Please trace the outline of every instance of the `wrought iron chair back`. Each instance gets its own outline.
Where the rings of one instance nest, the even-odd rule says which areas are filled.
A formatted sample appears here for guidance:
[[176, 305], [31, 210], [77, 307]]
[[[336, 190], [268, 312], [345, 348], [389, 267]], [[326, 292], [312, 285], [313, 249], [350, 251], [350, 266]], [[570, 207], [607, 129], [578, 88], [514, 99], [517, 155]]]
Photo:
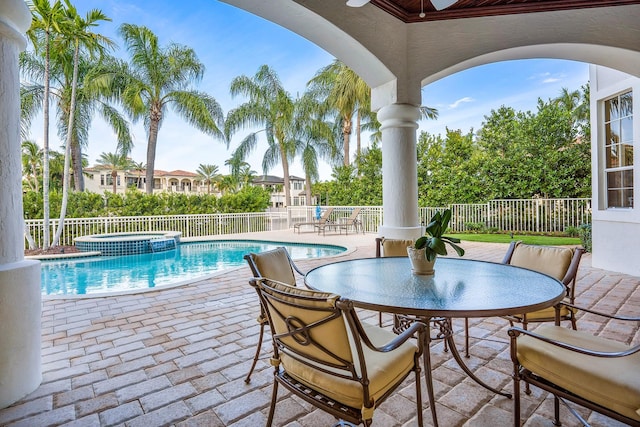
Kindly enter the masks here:
[[[292, 286], [296, 286], [296, 273], [303, 277], [305, 274], [295, 265], [285, 247], [279, 247], [272, 250], [259, 253], [249, 253], [244, 256], [251, 270], [254, 277], [259, 278], [266, 277]], [[268, 322], [268, 318], [261, 304], [261, 312], [257, 319], [260, 327], [258, 343], [251, 367], [245, 379], [246, 384], [250, 382], [251, 376], [256, 366], [259, 356], [264, 336], [264, 329]]]
[[[415, 373], [416, 385], [418, 424], [422, 426], [422, 418], [419, 359], [424, 347], [424, 335], [425, 325], [419, 322], [404, 334], [399, 337], [376, 327], [362, 324], [359, 320], [352, 302], [340, 299], [338, 295], [298, 288], [264, 278], [249, 281], [258, 294], [269, 320], [274, 350], [271, 362], [274, 367], [274, 387], [267, 426], [271, 425], [276, 404], [278, 384], [312, 404], [341, 419], [357, 424], [371, 425], [374, 409], [396, 389], [411, 372]], [[378, 348], [368, 335], [375, 330], [392, 336], [392, 340]], [[367, 363], [367, 354], [373, 352], [388, 353], [388, 361], [377, 358], [374, 364]], [[410, 369], [398, 370], [400, 357], [408, 356], [414, 360]], [[381, 372], [391, 372], [388, 379], [380, 379]], [[410, 339], [417, 334], [418, 340]], [[370, 377], [372, 369], [376, 375]]]

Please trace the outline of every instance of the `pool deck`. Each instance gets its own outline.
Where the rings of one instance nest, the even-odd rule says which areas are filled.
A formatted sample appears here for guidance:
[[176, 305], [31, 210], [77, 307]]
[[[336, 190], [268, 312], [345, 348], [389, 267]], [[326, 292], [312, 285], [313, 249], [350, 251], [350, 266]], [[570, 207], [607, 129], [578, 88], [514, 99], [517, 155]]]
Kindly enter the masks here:
[[[166, 426], [249, 427], [265, 425], [272, 385], [272, 369], [267, 363], [270, 340], [263, 345], [263, 353], [249, 385], [243, 381], [253, 357], [259, 329], [255, 319], [259, 311], [257, 297], [246, 281], [252, 276], [248, 267], [239, 267], [191, 284], [134, 294], [87, 298], [43, 299], [42, 346], [43, 380], [39, 388], [10, 407], [0, 410], [0, 426], [110, 426], [143, 427]], [[441, 426], [495, 427], [512, 425], [512, 401], [483, 389], [465, 375], [439, 343], [434, 343], [431, 350], [438, 415]], [[593, 268], [590, 254], [584, 254], [578, 274], [577, 299], [579, 304], [606, 312], [637, 315], [640, 311], [640, 278]], [[511, 364], [506, 336], [507, 322], [501, 319], [471, 319], [472, 348], [468, 365], [481, 378], [495, 387], [511, 391]], [[349, 248], [345, 254], [330, 258], [295, 261], [303, 271], [338, 260], [375, 256], [374, 234], [319, 235], [309, 232], [278, 231], [231, 236], [246, 239], [337, 244]], [[284, 392], [281, 387], [274, 425], [293, 427], [332, 426], [337, 420]], [[408, 378], [405, 384], [375, 412], [374, 426], [415, 426], [415, 392]], [[552, 426], [552, 402], [545, 393], [533, 388], [532, 396], [523, 396], [523, 414], [527, 427]], [[586, 317], [578, 321], [578, 328], [621, 341], [640, 343], [639, 325], [630, 329], [615, 323], [596, 323]], [[465, 243], [466, 258], [500, 262], [507, 244]], [[621, 424], [581, 409], [581, 413], [595, 426], [617, 426]], [[563, 426], [581, 425], [563, 408]], [[423, 391], [425, 425], [431, 425], [431, 413]], [[363, 320], [377, 322], [377, 313], [361, 312]], [[457, 342], [462, 345], [461, 323], [456, 321]]]

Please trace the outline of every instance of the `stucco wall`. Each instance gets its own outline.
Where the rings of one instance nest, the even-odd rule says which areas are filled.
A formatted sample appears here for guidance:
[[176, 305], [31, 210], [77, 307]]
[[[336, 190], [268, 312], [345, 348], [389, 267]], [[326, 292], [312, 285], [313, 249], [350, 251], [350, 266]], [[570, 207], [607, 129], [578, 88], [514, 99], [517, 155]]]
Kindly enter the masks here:
[[600, 124], [603, 120], [603, 100], [631, 89], [633, 93], [634, 131], [634, 144], [640, 143], [640, 79], [621, 72], [604, 67], [592, 65], [590, 69], [591, 101], [592, 163], [592, 204], [593, 208], [592, 217], [593, 247], [592, 266], [600, 268], [640, 276], [640, 208], [638, 207], [640, 191], [640, 150], [634, 149], [634, 209], [607, 209], [605, 201], [605, 184], [602, 172], [604, 152], [598, 142], [604, 139], [604, 130]]

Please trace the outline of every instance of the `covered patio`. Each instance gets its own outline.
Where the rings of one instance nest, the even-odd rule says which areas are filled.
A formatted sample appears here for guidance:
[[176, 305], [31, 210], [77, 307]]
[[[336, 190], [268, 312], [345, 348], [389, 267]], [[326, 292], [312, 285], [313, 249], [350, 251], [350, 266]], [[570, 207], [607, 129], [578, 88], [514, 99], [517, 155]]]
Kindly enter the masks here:
[[[258, 302], [247, 285], [248, 269], [239, 269], [190, 286], [137, 295], [81, 300], [45, 300], [41, 314], [39, 264], [24, 258], [19, 125], [19, 76], [16, 57], [26, 47], [25, 33], [30, 24], [30, 14], [23, 0], [6, 0], [0, 4], [0, 124], [0, 179], [0, 335], [0, 407], [0, 424], [5, 425], [257, 425], [264, 417], [270, 380], [266, 364], [248, 387], [240, 380], [248, 365], [258, 329], [254, 322]], [[459, 15], [437, 14], [426, 0], [428, 19], [417, 20], [419, 1], [375, 0], [361, 8], [347, 8], [344, 0], [224, 0], [284, 26], [314, 41], [359, 73], [372, 87], [372, 105], [382, 125], [384, 219], [378, 234], [394, 238], [414, 238], [421, 234], [417, 205], [416, 134], [422, 86], [450, 74], [482, 64], [504, 60], [543, 57], [579, 60], [640, 76], [640, 0], [537, 0], [476, 2], [459, 0]], [[591, 267], [599, 257], [619, 256], [616, 268], [637, 268], [640, 217], [637, 209], [607, 211], [607, 206], [600, 203], [594, 213], [594, 255], [583, 260], [579, 278], [578, 302], [611, 312], [638, 313], [637, 278]], [[440, 415], [443, 425], [501, 425], [509, 418], [510, 402], [475, 389], [434, 348]], [[471, 366], [496, 387], [509, 387], [509, 361], [505, 342], [484, 340], [474, 344]], [[283, 395], [278, 424], [318, 426], [323, 416]], [[382, 425], [411, 425], [406, 395], [391, 400], [378, 423]], [[581, 327], [617, 339], [638, 338], [638, 331], [616, 330], [612, 325], [583, 322]], [[474, 336], [504, 336], [504, 323], [490, 319], [473, 326]], [[505, 247], [481, 248], [477, 251], [470, 249], [468, 256], [499, 261]], [[370, 235], [348, 257], [372, 256], [374, 250]], [[536, 394], [525, 410], [529, 415], [544, 398]], [[527, 425], [545, 425], [536, 418], [548, 411], [539, 409]], [[594, 160], [599, 149], [595, 124], [593, 146]], [[305, 270], [328, 260], [300, 263]], [[594, 179], [594, 200], [603, 192]], [[598, 110], [601, 99], [592, 99], [592, 111]], [[636, 118], [635, 141], [640, 131]], [[600, 172], [594, 165], [594, 177]]]
[[[257, 341], [259, 329], [255, 319], [259, 311], [257, 296], [247, 282], [251, 274], [248, 267], [241, 267], [189, 285], [136, 294], [94, 298], [45, 299], [43, 306], [42, 341], [43, 382], [33, 393], [0, 411], [0, 424], [7, 427], [64, 425], [69, 426], [258, 426], [266, 421], [272, 384], [272, 369], [268, 364], [269, 341], [263, 345], [263, 355], [249, 385], [244, 383]], [[444, 351], [442, 343], [434, 342], [431, 351], [440, 425], [490, 427], [511, 424], [512, 400], [493, 394], [470, 380]], [[585, 254], [578, 274], [577, 299], [581, 304], [608, 312], [624, 314], [637, 313], [640, 305], [640, 282], [638, 278], [591, 267], [591, 255]], [[511, 391], [512, 385], [506, 320], [494, 318], [471, 320], [472, 345], [469, 365], [480, 378], [497, 388]], [[277, 405], [275, 426], [332, 426], [337, 420], [284, 392]], [[375, 256], [374, 235], [325, 236], [306, 232], [304, 240], [347, 245], [347, 254], [333, 258], [297, 261], [297, 265], [306, 271], [321, 264], [338, 260]], [[408, 379], [406, 385], [375, 413], [374, 426], [415, 426], [415, 390]], [[552, 419], [552, 399], [535, 389], [524, 401], [525, 426], [550, 426]], [[612, 339], [640, 341], [638, 326], [632, 332], [615, 324], [596, 324], [586, 318], [578, 320], [578, 327]], [[465, 243], [466, 258], [500, 262], [507, 244]], [[239, 235], [234, 237], [286, 241], [300, 241], [300, 235], [290, 231]], [[595, 427], [621, 425], [599, 415], [580, 410]], [[581, 425], [563, 408], [563, 426]], [[462, 323], [456, 320], [457, 343], [463, 347]], [[362, 319], [377, 323], [377, 313], [362, 312]], [[430, 410], [423, 393], [425, 421], [430, 426]]]

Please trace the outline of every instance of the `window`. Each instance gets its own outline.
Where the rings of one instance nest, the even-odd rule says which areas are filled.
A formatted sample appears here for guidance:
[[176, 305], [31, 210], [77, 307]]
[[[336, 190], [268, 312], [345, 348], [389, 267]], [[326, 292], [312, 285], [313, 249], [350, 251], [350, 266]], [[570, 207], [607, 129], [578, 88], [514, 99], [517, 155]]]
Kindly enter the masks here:
[[606, 190], [606, 208], [633, 208], [633, 127], [632, 92], [629, 91], [604, 101], [604, 137], [605, 165], [604, 169]]

